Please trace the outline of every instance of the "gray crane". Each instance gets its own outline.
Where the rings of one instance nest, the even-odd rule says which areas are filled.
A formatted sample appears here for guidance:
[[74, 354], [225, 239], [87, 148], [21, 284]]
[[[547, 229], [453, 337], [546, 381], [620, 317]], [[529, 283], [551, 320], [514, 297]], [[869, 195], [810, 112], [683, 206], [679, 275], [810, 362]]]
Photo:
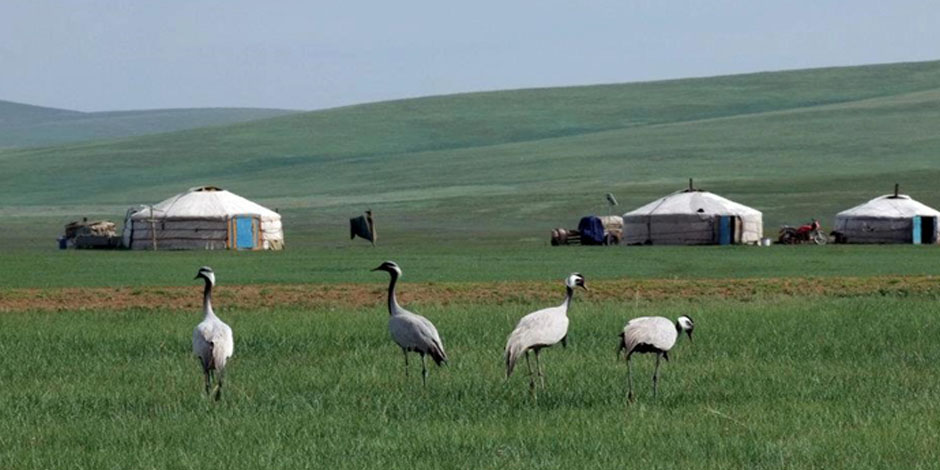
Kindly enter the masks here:
[[426, 356], [430, 355], [438, 366], [447, 363], [447, 357], [441, 339], [435, 326], [424, 317], [404, 309], [398, 304], [395, 293], [396, 284], [402, 273], [401, 269], [394, 261], [386, 261], [371, 271], [387, 271], [391, 276], [388, 290], [389, 330], [392, 338], [402, 350], [404, 356], [406, 377], [408, 373], [408, 352], [416, 352], [421, 356], [422, 368], [422, 381], [426, 386], [427, 376]]
[[562, 305], [539, 310], [525, 315], [519, 322], [508, 338], [505, 349], [506, 375], [507, 379], [511, 376], [516, 362], [524, 354], [530, 377], [530, 388], [535, 389], [535, 380], [529, 360], [528, 351], [532, 350], [535, 355], [537, 373], [541, 383], [544, 388], [544, 377], [540, 366], [539, 357], [540, 350], [560, 342], [564, 348], [567, 343], [567, 333], [569, 321], [567, 315], [575, 287], [580, 287], [587, 291], [584, 277], [579, 273], [573, 273], [565, 279], [566, 291], [566, 297]]
[[195, 328], [193, 332], [193, 352], [199, 359], [205, 376], [205, 390], [208, 396], [212, 396], [212, 382], [214, 377], [215, 385], [215, 399], [220, 400], [222, 387], [227, 361], [233, 355], [234, 343], [232, 329], [215, 315], [211, 302], [211, 293], [215, 283], [215, 276], [213, 271], [208, 265], [200, 268], [194, 279], [203, 278], [205, 282], [203, 309], [204, 318]]
[[640, 317], [630, 320], [625, 326], [620, 336], [621, 340], [619, 352], [625, 354], [628, 370], [628, 400], [634, 400], [631, 361], [631, 356], [635, 353], [652, 353], [656, 355], [656, 364], [653, 377], [653, 397], [657, 394], [658, 374], [661, 357], [669, 360], [668, 353], [675, 344], [681, 332], [685, 330], [691, 343], [694, 323], [690, 316], [682, 315], [674, 322], [664, 317]]

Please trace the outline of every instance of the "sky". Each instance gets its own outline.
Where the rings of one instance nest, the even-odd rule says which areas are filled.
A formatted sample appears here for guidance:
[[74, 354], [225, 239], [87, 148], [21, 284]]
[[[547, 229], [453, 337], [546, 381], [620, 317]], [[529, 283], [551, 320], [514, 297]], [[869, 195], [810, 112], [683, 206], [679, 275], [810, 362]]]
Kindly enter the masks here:
[[414, 1], [139, 0], [1, 0], [0, 5], [0, 99], [84, 111], [196, 107], [257, 107], [313, 110], [390, 99], [489, 90], [628, 82], [777, 70], [940, 59], [940, 3], [936, 0], [866, 0], [554, 1], [473, 0], [468, 2]]

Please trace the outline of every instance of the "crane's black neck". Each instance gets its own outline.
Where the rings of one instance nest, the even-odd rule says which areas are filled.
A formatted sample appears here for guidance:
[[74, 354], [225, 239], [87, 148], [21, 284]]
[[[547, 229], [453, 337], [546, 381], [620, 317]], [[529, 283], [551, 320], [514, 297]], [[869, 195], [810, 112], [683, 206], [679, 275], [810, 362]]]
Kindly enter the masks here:
[[204, 314], [207, 316], [214, 315], [211, 302], [212, 290], [212, 284], [209, 279], [205, 279], [204, 296], [203, 309], [204, 307]]
[[390, 315], [394, 315], [397, 310], [398, 306], [395, 290], [399, 275], [395, 270], [389, 271], [390, 277], [390, 281], [388, 289], [388, 307]]
[[564, 305], [566, 309], [569, 307], [573, 296], [574, 289], [571, 287], [566, 285], [566, 296], [565, 301], [563, 305]]

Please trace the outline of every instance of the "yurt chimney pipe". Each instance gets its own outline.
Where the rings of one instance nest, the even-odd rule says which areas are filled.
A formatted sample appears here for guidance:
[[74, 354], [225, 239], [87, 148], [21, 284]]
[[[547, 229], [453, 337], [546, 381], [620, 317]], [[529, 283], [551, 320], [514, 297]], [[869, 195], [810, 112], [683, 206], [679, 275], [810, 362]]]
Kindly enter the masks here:
[[688, 191], [694, 191], [693, 180], [692, 178], [689, 178], [689, 186]]
[[894, 198], [897, 198], [899, 195], [899, 185], [897, 182], [895, 185], [894, 194]]

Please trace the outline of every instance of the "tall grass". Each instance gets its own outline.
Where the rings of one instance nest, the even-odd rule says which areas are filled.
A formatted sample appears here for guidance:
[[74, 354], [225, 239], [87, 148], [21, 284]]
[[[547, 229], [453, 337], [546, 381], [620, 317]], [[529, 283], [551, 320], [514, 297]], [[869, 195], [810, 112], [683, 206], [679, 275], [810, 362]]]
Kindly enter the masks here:
[[294, 247], [281, 252], [256, 252], [202, 251], [160, 252], [24, 250], [0, 251], [0, 292], [6, 288], [84, 287], [102, 286], [121, 287], [193, 285], [192, 277], [199, 266], [210, 265], [215, 269], [222, 285], [268, 283], [385, 283], [384, 277], [369, 271], [384, 260], [390, 259], [401, 263], [405, 273], [404, 282], [480, 282], [560, 279], [574, 271], [583, 272], [587, 279], [655, 278], [659, 279], [722, 278], [807, 278], [837, 276], [940, 275], [936, 246], [776, 246], [765, 248], [749, 246], [701, 247], [569, 247], [529, 246], [495, 242], [491, 244], [464, 244], [438, 245], [401, 243], [377, 248], [354, 247], [314, 248]]
[[[503, 379], [501, 354], [506, 335], [521, 315], [540, 306], [530, 304], [411, 306], [438, 324], [452, 363], [430, 371], [429, 386], [422, 388], [416, 360], [406, 379], [400, 352], [387, 336], [385, 311], [295, 310], [246, 311], [218, 309], [236, 332], [236, 351], [222, 402], [210, 403], [202, 394], [200, 372], [188, 349], [191, 329], [198, 321], [197, 311], [19, 313], [0, 316], [0, 466], [7, 468], [411, 468], [936, 468], [940, 389], [938, 321], [934, 302], [925, 298], [872, 297], [743, 303], [717, 300], [644, 304], [575, 301], [568, 349], [552, 348], [542, 355], [548, 386], [534, 398], [528, 393], [524, 366], [508, 381]], [[616, 357], [616, 334], [629, 317], [652, 314], [691, 314], [696, 321], [695, 344], [682, 340], [664, 365], [659, 399], [650, 394], [651, 357], [638, 357], [635, 366], [639, 397], [632, 405], [625, 401], [625, 366]]]

